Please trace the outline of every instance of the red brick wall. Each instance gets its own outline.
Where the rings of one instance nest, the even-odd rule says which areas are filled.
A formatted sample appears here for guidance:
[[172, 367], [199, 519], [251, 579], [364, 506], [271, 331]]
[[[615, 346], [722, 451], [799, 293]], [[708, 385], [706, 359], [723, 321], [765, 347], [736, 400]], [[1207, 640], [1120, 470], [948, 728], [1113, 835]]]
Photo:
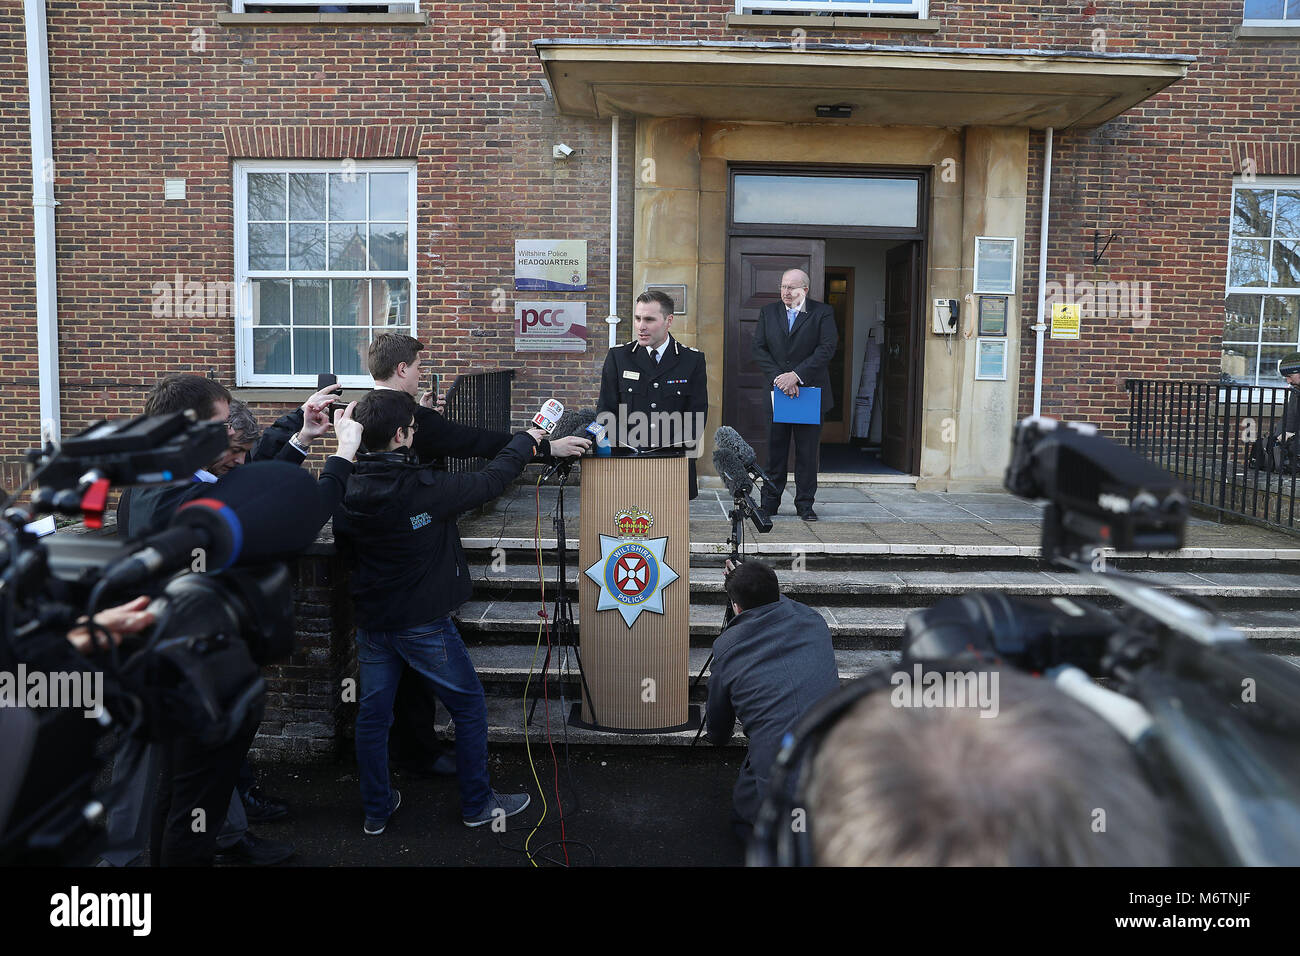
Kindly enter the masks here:
[[[173, 3], [161, 19], [157, 3], [51, 1], [48, 6], [58, 201], [59, 313], [65, 432], [96, 416], [134, 412], [148, 384], [169, 370], [209, 371], [233, 384], [234, 344], [230, 318], [158, 319], [151, 316], [152, 284], [181, 272], [189, 280], [229, 281], [233, 273], [230, 127], [418, 126], [418, 329], [446, 376], [473, 368], [520, 367], [515, 404], [520, 416], [554, 393], [573, 405], [593, 401], [606, 338], [609, 123], [555, 115], [531, 41], [564, 37], [739, 40], [790, 39], [790, 30], [727, 30], [728, 3], [436, 4], [429, 27], [222, 27], [215, 21], [223, 3]], [[1257, 147], [1300, 139], [1285, 119], [1294, 115], [1300, 41], [1230, 40], [1242, 6], [1233, 2], [955, 3], [934, 0], [930, 15], [943, 23], [939, 34], [809, 30], [806, 41], [1089, 51], [1100, 28], [1108, 51], [1192, 54], [1200, 58], [1185, 81], [1101, 130], [1057, 135], [1050, 276], [1091, 277], [1092, 231], [1119, 232], [1101, 267], [1105, 278], [1153, 282], [1154, 319], [1148, 329], [1086, 320], [1081, 343], [1047, 342], [1045, 410], [1114, 423], [1124, 414], [1123, 378], [1140, 374], [1217, 375], [1233, 141]], [[9, 315], [0, 352], [0, 454], [10, 458], [36, 439], [35, 336], [23, 24], [15, 3], [0, 17], [0, 214], [6, 227], [0, 234], [1, 299]], [[513, 352], [510, 312], [492, 312], [492, 289], [511, 290], [513, 239], [529, 237], [588, 238], [590, 349], [582, 356]], [[620, 315], [630, 316], [633, 121], [621, 126]], [[1042, 135], [1034, 134], [1023, 288], [1025, 325], [1034, 317]], [[1033, 333], [1022, 357], [1021, 412], [1029, 408]], [[163, 202], [163, 178], [187, 178], [187, 200]], [[550, 159], [550, 145], [561, 140], [581, 150], [565, 163]], [[1291, 151], [1277, 158], [1278, 172], [1300, 173]], [[504, 52], [491, 49], [496, 28], [506, 30]]]

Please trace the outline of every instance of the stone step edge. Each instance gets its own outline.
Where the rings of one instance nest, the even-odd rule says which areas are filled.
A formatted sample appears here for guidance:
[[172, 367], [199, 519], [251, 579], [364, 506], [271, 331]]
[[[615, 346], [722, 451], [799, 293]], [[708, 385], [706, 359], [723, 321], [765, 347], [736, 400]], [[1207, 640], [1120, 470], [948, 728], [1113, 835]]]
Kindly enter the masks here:
[[[824, 542], [791, 543], [787, 542], [748, 542], [743, 553], [785, 555], [896, 555], [919, 556], [948, 555], [963, 557], [1013, 557], [1042, 558], [1040, 546], [956, 545]], [[1300, 560], [1300, 548], [1246, 548], [1193, 547], [1172, 551], [1147, 551], [1119, 552], [1106, 548], [1100, 549], [1102, 555], [1114, 559], [1131, 559], [1176, 560], [1220, 558], [1238, 560]], [[464, 537], [461, 544], [465, 550], [534, 550], [534, 539], [515, 537]], [[726, 555], [730, 550], [725, 543], [691, 542], [690, 554]], [[541, 538], [541, 549], [553, 552], [556, 548], [556, 538]], [[568, 539], [568, 548], [577, 559], [578, 539]]]

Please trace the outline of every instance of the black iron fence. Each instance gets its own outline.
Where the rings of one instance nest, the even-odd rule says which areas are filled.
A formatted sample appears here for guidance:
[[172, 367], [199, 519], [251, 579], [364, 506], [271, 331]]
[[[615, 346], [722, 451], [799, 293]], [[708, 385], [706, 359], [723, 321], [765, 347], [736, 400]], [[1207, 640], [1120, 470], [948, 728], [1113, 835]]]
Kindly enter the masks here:
[[1281, 429], [1289, 387], [1255, 387], [1232, 384], [1129, 380], [1124, 384], [1130, 396], [1128, 443], [1138, 453], [1186, 481], [1193, 501], [1216, 513], [1299, 533], [1297, 510], [1298, 475], [1285, 459], [1282, 468], [1258, 468], [1253, 451]]
[[[503, 432], [513, 432], [511, 388], [516, 369], [469, 373], [457, 376], [446, 392], [446, 418], [456, 424]], [[483, 458], [448, 458], [446, 464], [450, 472], [469, 472], [481, 470], [488, 460]]]

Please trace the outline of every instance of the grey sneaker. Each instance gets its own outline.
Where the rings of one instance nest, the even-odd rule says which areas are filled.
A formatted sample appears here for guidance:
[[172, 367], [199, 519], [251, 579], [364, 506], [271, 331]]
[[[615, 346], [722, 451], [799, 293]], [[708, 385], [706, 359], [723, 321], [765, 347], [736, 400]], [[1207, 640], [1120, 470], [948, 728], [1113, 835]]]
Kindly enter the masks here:
[[527, 793], [511, 794], [502, 794], [492, 791], [491, 798], [486, 808], [480, 813], [472, 817], [464, 817], [463, 821], [466, 826], [472, 828], [492, 823], [498, 817], [504, 819], [515, 815], [526, 809], [530, 803], [530, 797]]
[[401, 800], [400, 790], [392, 789], [391, 806], [388, 816], [381, 818], [374, 818], [366, 817], [364, 825], [364, 832], [368, 835], [381, 835], [385, 830], [387, 824], [393, 813], [400, 806]]

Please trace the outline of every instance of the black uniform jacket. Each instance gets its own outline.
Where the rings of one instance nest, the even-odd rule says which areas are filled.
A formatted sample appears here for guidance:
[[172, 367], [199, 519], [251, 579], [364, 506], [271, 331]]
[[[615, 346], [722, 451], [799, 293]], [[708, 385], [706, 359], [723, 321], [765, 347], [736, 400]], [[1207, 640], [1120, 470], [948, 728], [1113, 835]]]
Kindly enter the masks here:
[[[643, 346], [633, 341], [609, 350], [603, 367], [598, 410], [611, 413], [627, 424], [627, 434], [610, 436], [615, 443], [646, 448], [668, 447], [688, 443], [697, 447], [703, 436], [708, 409], [706, 360], [703, 353], [681, 344], [670, 335], [667, 348], [657, 364]], [[697, 494], [695, 457], [689, 459], [689, 498], [694, 499]], [[639, 430], [638, 419], [645, 423]]]

